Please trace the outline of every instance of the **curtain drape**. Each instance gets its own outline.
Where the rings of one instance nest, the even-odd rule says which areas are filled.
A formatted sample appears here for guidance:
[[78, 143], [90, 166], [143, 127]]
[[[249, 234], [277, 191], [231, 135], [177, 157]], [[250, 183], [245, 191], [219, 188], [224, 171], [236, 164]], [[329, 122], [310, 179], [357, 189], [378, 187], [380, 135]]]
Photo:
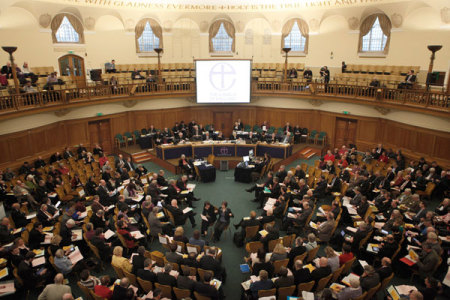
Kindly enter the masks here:
[[231, 51], [234, 52], [235, 52], [235, 29], [232, 23], [231, 23], [227, 21], [222, 21], [222, 22], [224, 25], [225, 30], [230, 37], [232, 38], [232, 42]]
[[53, 17], [51, 24], [52, 36], [53, 43], [57, 43], [58, 42], [56, 37], [56, 33], [60, 26], [65, 15], [63, 14], [59, 14]]
[[305, 38], [306, 39], [305, 44], [304, 52], [308, 54], [309, 36], [309, 27], [305, 21], [301, 19], [297, 18], [295, 19], [291, 19], [285, 23], [285, 24], [282, 29], [281, 42], [281, 49], [285, 47], [285, 39], [290, 33], [295, 23], [297, 23], [301, 33]]
[[301, 19], [297, 19], [297, 23], [302, 35], [305, 37], [305, 42], [304, 53], [308, 53], [309, 37], [309, 29], [308, 25], [305, 21]]
[[158, 22], [153, 19], [147, 18], [140, 20], [137, 24], [135, 28], [135, 37], [136, 51], [137, 53], [141, 52], [140, 50], [139, 43], [139, 39], [143, 33], [144, 30], [147, 23], [148, 22], [152, 30], [154, 35], [158, 38], [159, 38], [159, 48], [163, 48], [163, 39], [162, 28], [158, 23]]
[[217, 21], [212, 24], [211, 25], [209, 29], [209, 52], [212, 53], [214, 52], [214, 49], [212, 40], [217, 34], [223, 21], [219, 20], [220, 21]]
[[79, 19], [74, 16], [70, 14], [65, 14], [65, 15], [73, 27], [74, 29], [78, 34], [80, 43], [84, 44], [84, 31], [83, 26], [79, 20]]
[[360, 27], [360, 31], [358, 48], [358, 52], [362, 52], [362, 48], [363, 44], [362, 42], [365, 35], [367, 35], [372, 28], [377, 18], [379, 19], [380, 26], [383, 32], [387, 37], [387, 39], [385, 47], [383, 50], [384, 53], [387, 53], [389, 49], [390, 35], [392, 26], [390, 21], [388, 17], [386, 15], [382, 14], [374, 14], [365, 18], [363, 22], [361, 23]]

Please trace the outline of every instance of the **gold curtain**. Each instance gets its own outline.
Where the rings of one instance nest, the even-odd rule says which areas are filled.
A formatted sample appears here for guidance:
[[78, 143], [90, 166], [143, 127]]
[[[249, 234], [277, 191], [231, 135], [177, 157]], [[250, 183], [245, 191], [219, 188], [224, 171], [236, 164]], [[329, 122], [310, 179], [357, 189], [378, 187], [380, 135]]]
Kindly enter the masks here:
[[78, 33], [79, 37], [79, 43], [84, 43], [84, 31], [83, 26], [77, 17], [74, 16], [70, 14], [65, 14], [71, 24], [76, 32]]
[[285, 24], [282, 29], [281, 42], [281, 49], [285, 47], [285, 39], [289, 34], [291, 31], [293, 26], [296, 21], [296, 19], [292, 19], [285, 23]]
[[235, 52], [235, 30], [234, 26], [231, 22], [225, 21], [223, 21], [224, 26], [225, 30], [230, 37], [232, 38], [232, 42], [231, 51], [234, 52]]
[[53, 17], [51, 24], [52, 36], [53, 43], [58, 43], [56, 36], [56, 33], [60, 26], [65, 15], [63, 14], [59, 14]]
[[384, 53], [387, 54], [389, 50], [389, 48], [391, 32], [392, 25], [389, 18], [385, 15], [384, 14], [380, 14], [378, 15], [380, 26], [383, 32], [387, 37], [385, 47], [383, 50]]
[[217, 34], [223, 21], [219, 20], [220, 21], [217, 21], [212, 24], [211, 25], [209, 29], [209, 52], [212, 53], [214, 52], [214, 49], [212, 40]]
[[305, 21], [301, 19], [297, 19], [297, 24], [301, 32], [301, 33], [305, 38], [305, 42], [304, 53], [308, 54], [309, 36], [309, 29], [308, 25]]
[[360, 27], [360, 31], [358, 48], [358, 52], [362, 52], [362, 41], [364, 36], [368, 34], [376, 20], [378, 14], [374, 14], [365, 18], [363, 22], [361, 23]]
[[144, 30], [147, 23], [148, 22], [155, 36], [159, 38], [159, 48], [163, 48], [163, 40], [162, 27], [153, 19], [147, 18], [139, 21], [135, 28], [135, 37], [136, 51], [137, 53], [141, 52], [139, 47], [139, 43], [138, 40], [141, 36], [142, 35]]

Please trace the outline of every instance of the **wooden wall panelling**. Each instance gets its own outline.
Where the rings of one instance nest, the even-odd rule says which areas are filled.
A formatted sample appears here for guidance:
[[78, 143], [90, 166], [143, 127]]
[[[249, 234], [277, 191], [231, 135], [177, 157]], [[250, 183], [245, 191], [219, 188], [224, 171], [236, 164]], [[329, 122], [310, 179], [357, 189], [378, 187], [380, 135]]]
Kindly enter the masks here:
[[65, 123], [63, 122], [59, 122], [54, 126], [46, 129], [45, 133], [46, 137], [47, 149], [43, 149], [44, 151], [50, 149], [56, 151], [61, 151], [62, 145], [65, 146], [68, 144], [65, 127]]
[[[436, 142], [436, 136], [433, 135], [429, 133], [423, 132], [419, 132], [412, 130], [410, 131], [414, 134], [410, 134], [416, 136], [416, 143], [414, 144], [410, 144], [409, 150], [410, 149], [416, 149], [416, 151], [420, 153], [425, 154], [429, 153], [431, 155]], [[447, 142], [448, 144], [448, 139]]]
[[0, 156], [0, 164], [7, 163], [13, 160], [12, 156], [10, 155], [15, 151], [11, 151], [11, 150], [15, 150], [9, 147], [9, 141], [8, 143], [9, 135], [4, 135], [0, 137], [0, 151], [1, 155]]
[[431, 155], [450, 161], [450, 139], [447, 135], [447, 137], [440, 136], [436, 136], [435, 138], [435, 142], [434, 151]]
[[132, 130], [141, 130], [144, 128], [148, 129], [149, 128], [149, 124], [147, 122], [147, 112], [135, 111], [134, 111], [132, 115], [132, 117], [134, 121], [134, 123], [131, 129]]
[[118, 133], [124, 134], [123, 133], [131, 130], [130, 129], [128, 125], [127, 113], [120, 113], [122, 114], [118, 114], [110, 116], [109, 115], [110, 120], [111, 132], [113, 137]]
[[27, 131], [17, 132], [9, 136], [8, 143], [12, 161], [24, 160], [28, 157], [33, 155], [32, 146], [31, 148], [30, 130], [25, 130]]
[[377, 132], [379, 129], [379, 120], [377, 119], [371, 121], [367, 120], [360, 119], [359, 121], [358, 119], [357, 141], [361, 141], [369, 143], [376, 144], [377, 142]]
[[79, 144], [80, 143], [86, 144], [86, 145], [90, 143], [88, 132], [88, 120], [71, 120], [66, 122], [67, 142], [69, 146], [74, 146]]
[[45, 152], [50, 149], [52, 149], [57, 141], [51, 138], [53, 137], [47, 133], [52, 132], [58, 128], [58, 123], [49, 125], [39, 128], [30, 130], [30, 146], [33, 154], [39, 154]]
[[320, 127], [312, 128], [318, 130], [318, 132], [323, 131], [327, 133], [327, 139], [329, 144], [330, 144], [334, 141], [335, 129], [336, 118], [335, 114], [328, 113], [324, 112], [326, 113], [321, 113], [320, 120]]

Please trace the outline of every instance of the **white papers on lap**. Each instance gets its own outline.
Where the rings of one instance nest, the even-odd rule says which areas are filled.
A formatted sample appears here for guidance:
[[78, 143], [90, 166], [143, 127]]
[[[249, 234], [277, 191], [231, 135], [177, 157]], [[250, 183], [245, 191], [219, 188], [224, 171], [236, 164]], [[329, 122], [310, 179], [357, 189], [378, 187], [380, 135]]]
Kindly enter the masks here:
[[167, 237], [165, 236], [160, 235], [159, 238], [159, 242], [162, 244], [166, 245], [167, 243]]
[[112, 230], [108, 229], [104, 234], [105, 239], [108, 239], [115, 235], [115, 234]]
[[16, 291], [13, 280], [9, 282], [2, 282], [0, 286], [0, 295], [4, 296], [8, 293], [14, 293]]
[[368, 263], [364, 260], [359, 260], [360, 265], [364, 268], [367, 264], [368, 266]]
[[300, 207], [293, 207], [295, 206], [291, 207], [294, 211], [299, 212], [303, 211], [302, 210], [302, 208]]
[[54, 192], [52, 193], [48, 193], [47, 196], [51, 198], [55, 198], [57, 195], [58, 194]]
[[266, 201], [266, 205], [274, 205], [276, 203], [277, 199], [273, 198], [268, 198], [267, 203]]
[[76, 237], [73, 237], [72, 235], [72, 241], [81, 241], [83, 238], [82, 233], [82, 229], [74, 229], [76, 230], [72, 230], [72, 233], [76, 235]]
[[175, 270], [173, 270], [168, 273], [176, 278], [179, 276], [179, 272]]
[[87, 217], [87, 211], [83, 212], [79, 215], [79, 217], [77, 218], [82, 219], [83, 219]]
[[381, 229], [384, 225], [386, 223], [380, 222], [375, 222], [374, 227], [378, 229]]
[[45, 256], [43, 256], [33, 259], [32, 263], [32, 267], [40, 266], [41, 265], [45, 264]]
[[195, 189], [196, 185], [197, 184], [187, 184], [187, 186], [186, 186], [189, 191], [193, 191]]
[[34, 219], [32, 218], [36, 217], [36, 213], [32, 213], [28, 215], [27, 214], [26, 219]]
[[311, 221], [309, 224], [311, 228], [318, 229], [318, 225], [315, 223]]
[[287, 216], [289, 218], [296, 219], [297, 216], [296, 215], [292, 213], [288, 213]]
[[314, 293], [305, 291], [302, 291], [302, 298], [305, 300], [314, 300]]
[[116, 207], [113, 205], [111, 205], [107, 207], [106, 210], [107, 211], [111, 210], [109, 209], [113, 209]]
[[75, 247], [75, 250], [71, 253], [69, 254], [69, 258], [73, 265], [74, 265], [79, 261], [83, 259], [83, 257], [78, 247]]
[[409, 295], [411, 291], [415, 291], [418, 289], [414, 286], [406, 285], [398, 285], [400, 286], [395, 286], [396, 289], [400, 295]]
[[343, 201], [342, 205], [344, 206], [348, 206], [352, 205], [350, 203], [350, 198], [346, 196], [344, 196], [343, 199]]
[[192, 208], [191, 207], [187, 207], [183, 210], [183, 214], [190, 213], [188, 212], [192, 211]]
[[350, 282], [351, 278], [354, 278], [358, 280], [359, 281], [360, 276], [357, 275], [353, 273], [351, 273], [342, 279], [342, 283], [347, 284], [345, 285], [350, 286]]
[[142, 201], [144, 197], [143, 195], [136, 195], [136, 196], [131, 198], [133, 201], [138, 202], [138, 203]]
[[207, 217], [202, 214], [201, 215], [201, 219], [207, 222], [208, 222], [208, 221]]
[[357, 213], [356, 209], [351, 206], [347, 206], [348, 213], [351, 215], [357, 215]]
[[43, 242], [40, 244], [50, 244], [51, 242], [52, 236], [53, 238], [53, 233], [45, 233], [45, 237]]
[[129, 233], [131, 234], [131, 236], [136, 239], [140, 239], [146, 237], [139, 231], [133, 231]]
[[348, 226], [347, 228], [346, 226], [346, 230], [347, 230], [354, 233], [357, 231], [357, 228], [352, 227]]
[[185, 195], [189, 194], [190, 191], [188, 190], [184, 190], [180, 192], [180, 194]]
[[186, 246], [187, 248], [187, 252], [189, 253], [193, 252], [197, 254], [199, 254], [197, 252], [197, 248], [196, 247]]

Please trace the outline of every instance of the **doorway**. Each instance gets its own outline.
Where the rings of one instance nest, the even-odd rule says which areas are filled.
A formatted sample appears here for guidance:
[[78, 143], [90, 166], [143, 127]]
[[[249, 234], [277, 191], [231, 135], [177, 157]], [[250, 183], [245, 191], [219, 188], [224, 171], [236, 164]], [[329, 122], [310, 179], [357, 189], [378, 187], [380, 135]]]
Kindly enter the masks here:
[[[86, 81], [84, 63], [84, 59], [78, 55], [69, 54], [59, 58], [58, 60], [60, 72], [60, 75], [65, 77], [66, 84], [70, 86], [72, 84], [73, 87], [82, 88], [86, 87]], [[66, 78], [71, 82], [67, 82]]]
[[233, 125], [233, 113], [231, 112], [214, 112], [214, 126], [216, 130], [222, 131], [224, 137], [227, 138], [231, 136]]
[[93, 147], [97, 143], [103, 148], [104, 152], [108, 153], [112, 153], [112, 147], [110, 123], [109, 119], [102, 119], [104, 120], [92, 121], [88, 123], [90, 141], [90, 145]]
[[341, 118], [336, 118], [335, 135], [335, 141], [334, 146], [338, 148], [339, 148], [343, 145], [349, 146], [351, 144], [356, 144], [356, 140], [357, 120], [353, 119]]

